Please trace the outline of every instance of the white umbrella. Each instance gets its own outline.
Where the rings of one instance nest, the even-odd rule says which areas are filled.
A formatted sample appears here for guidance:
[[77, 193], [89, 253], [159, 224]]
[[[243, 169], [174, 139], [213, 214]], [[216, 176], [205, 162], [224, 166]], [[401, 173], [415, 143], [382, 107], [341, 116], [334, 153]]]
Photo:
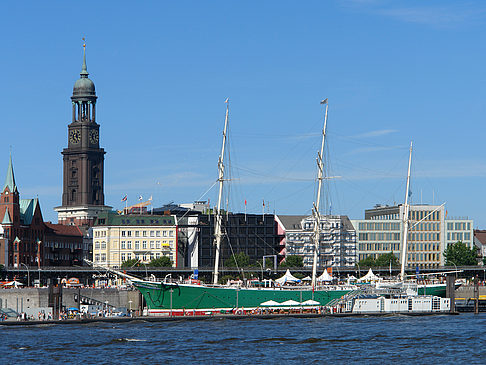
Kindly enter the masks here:
[[281, 304], [275, 301], [271, 300], [264, 302], [259, 305], [262, 306], [266, 306], [271, 307], [280, 306]]
[[280, 304], [283, 306], [300, 306], [301, 304], [302, 303], [292, 300], [288, 300]]
[[321, 303], [311, 299], [306, 301], [305, 301], [301, 303], [302, 305], [307, 306], [317, 306], [321, 305]]

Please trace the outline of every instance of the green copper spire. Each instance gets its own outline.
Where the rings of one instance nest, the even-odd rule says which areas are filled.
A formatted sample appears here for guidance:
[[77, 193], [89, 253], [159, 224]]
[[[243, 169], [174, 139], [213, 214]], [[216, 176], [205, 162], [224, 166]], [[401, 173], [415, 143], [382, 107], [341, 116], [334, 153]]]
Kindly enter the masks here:
[[12, 160], [12, 156], [10, 152], [10, 154], [9, 163], [4, 187], [3, 191], [7, 187], [9, 187], [10, 192], [16, 192], [17, 190], [17, 188], [15, 182], [13, 167]]
[[87, 71], [86, 60], [86, 44], [84, 36], [83, 39], [83, 61], [82, 70], [80, 74], [81, 78], [87, 78], [89, 74]]

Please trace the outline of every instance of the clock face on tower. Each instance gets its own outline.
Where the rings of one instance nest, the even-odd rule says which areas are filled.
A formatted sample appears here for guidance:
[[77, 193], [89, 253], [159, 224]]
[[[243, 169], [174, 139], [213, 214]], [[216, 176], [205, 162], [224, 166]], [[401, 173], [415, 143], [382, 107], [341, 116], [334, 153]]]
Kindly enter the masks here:
[[91, 144], [94, 144], [98, 143], [99, 139], [99, 135], [97, 130], [90, 130], [89, 135], [89, 139]]
[[69, 134], [69, 141], [70, 143], [75, 144], [79, 143], [81, 138], [81, 134], [79, 130], [75, 129], [76, 130], [71, 130]]

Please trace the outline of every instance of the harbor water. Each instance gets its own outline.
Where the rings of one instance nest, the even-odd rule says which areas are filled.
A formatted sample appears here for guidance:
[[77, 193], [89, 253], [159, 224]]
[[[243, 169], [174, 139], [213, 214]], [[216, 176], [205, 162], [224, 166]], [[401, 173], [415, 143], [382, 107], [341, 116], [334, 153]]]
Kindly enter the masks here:
[[332, 317], [310, 318], [242, 319], [211, 319], [204, 321], [147, 322], [66, 324], [62, 325], [46, 324], [35, 326], [0, 326], [0, 346], [3, 363], [34, 363], [38, 364], [69, 363], [101, 364], [116, 363], [158, 364], [167, 363], [283, 364], [298, 363], [306, 364], [389, 363], [413, 363], [442, 364], [455, 363], [484, 364], [486, 357], [486, 349], [482, 338], [486, 324], [486, 314], [460, 314], [462, 315], [412, 316], [356, 317], [342, 318]]

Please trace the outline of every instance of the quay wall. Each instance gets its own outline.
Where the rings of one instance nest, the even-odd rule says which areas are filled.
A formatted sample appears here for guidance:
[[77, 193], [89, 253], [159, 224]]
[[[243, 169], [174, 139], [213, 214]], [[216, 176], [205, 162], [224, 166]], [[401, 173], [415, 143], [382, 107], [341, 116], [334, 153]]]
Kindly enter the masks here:
[[[464, 298], [468, 299], [474, 297], [474, 286], [472, 285], [463, 285], [455, 290], [455, 298]], [[479, 286], [479, 295], [486, 295], [486, 286]]]
[[140, 307], [140, 294], [138, 290], [122, 290], [114, 288], [83, 288], [79, 289], [75, 288], [63, 288], [62, 302], [65, 307], [78, 307], [74, 297], [78, 295], [78, 289], [81, 296], [83, 297], [92, 299], [102, 303], [108, 302], [108, 305], [116, 307], [124, 307], [136, 310]]
[[25, 312], [29, 309], [44, 307], [48, 307], [48, 288], [31, 288], [15, 289], [0, 289], [0, 309], [5, 309], [9, 308], [17, 312]]
[[[141, 298], [140, 293], [136, 290], [122, 290], [114, 288], [62, 288], [62, 305], [67, 308], [79, 306], [76, 299], [79, 294], [83, 297], [102, 303], [108, 302], [108, 306], [132, 308], [132, 310], [139, 310], [141, 306]], [[28, 309], [34, 309], [38, 308], [49, 307], [49, 288], [12, 288], [10, 289], [0, 289], [0, 310], [10, 309], [19, 312], [27, 312]]]

